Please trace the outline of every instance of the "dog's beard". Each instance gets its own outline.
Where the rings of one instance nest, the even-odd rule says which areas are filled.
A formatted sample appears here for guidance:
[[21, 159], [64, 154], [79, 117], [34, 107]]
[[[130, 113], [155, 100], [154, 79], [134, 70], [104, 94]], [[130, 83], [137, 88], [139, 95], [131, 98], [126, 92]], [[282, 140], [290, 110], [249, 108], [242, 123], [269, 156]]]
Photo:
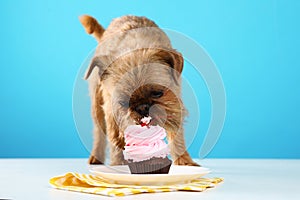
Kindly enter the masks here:
[[155, 105], [152, 106], [152, 109], [150, 109], [150, 115], [154, 120], [154, 124], [160, 125], [161, 126], [168, 130], [173, 131], [171, 132], [176, 132], [181, 128], [186, 112], [182, 103], [181, 99], [171, 91], [167, 91], [165, 95], [157, 101]]
[[135, 107], [140, 103], [140, 99], [143, 99], [143, 102], [150, 102], [151, 105], [149, 109], [149, 115], [152, 119], [150, 125], [158, 125], [166, 129], [176, 133], [181, 127], [184, 118], [186, 114], [186, 112], [182, 103], [181, 99], [170, 90], [167, 89], [162, 97], [153, 101], [153, 99], [149, 98], [148, 99], [143, 96], [133, 96], [129, 99], [135, 99], [129, 101], [127, 105], [121, 105], [117, 100], [117, 98], [112, 100], [113, 102], [114, 117], [119, 129], [121, 135], [123, 135], [124, 131], [128, 126], [140, 124], [140, 121], [144, 116], [135, 111]]

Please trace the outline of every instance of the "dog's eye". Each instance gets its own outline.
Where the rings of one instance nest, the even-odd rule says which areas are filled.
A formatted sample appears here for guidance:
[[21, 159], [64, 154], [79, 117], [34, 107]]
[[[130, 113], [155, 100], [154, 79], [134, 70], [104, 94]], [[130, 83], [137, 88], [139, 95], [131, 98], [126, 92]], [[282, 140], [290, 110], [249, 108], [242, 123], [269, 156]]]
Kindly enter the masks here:
[[164, 91], [152, 91], [151, 93], [151, 97], [154, 98], [158, 98], [162, 97], [164, 93], [162, 92]]
[[119, 101], [119, 103], [122, 107], [127, 108], [129, 107], [129, 102], [125, 101]]

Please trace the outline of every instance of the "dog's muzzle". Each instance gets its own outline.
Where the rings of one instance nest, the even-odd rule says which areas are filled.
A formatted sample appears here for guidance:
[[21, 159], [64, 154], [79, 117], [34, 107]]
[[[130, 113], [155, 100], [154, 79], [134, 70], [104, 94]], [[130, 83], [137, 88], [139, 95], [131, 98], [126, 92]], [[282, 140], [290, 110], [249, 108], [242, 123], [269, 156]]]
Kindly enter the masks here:
[[135, 109], [135, 111], [141, 115], [141, 116], [145, 116], [145, 117], [149, 116], [149, 112], [150, 106], [149, 104], [140, 104], [142, 105], [138, 105]]

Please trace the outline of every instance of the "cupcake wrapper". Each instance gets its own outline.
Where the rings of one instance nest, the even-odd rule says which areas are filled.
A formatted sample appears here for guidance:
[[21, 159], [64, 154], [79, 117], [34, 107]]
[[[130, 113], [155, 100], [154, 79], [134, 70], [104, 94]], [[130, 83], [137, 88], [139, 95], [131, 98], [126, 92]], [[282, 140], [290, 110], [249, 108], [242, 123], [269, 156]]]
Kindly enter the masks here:
[[151, 158], [151, 159], [143, 161], [137, 162], [132, 162], [132, 160], [128, 160], [128, 165], [132, 174], [168, 174], [170, 167], [172, 163], [168, 158]]

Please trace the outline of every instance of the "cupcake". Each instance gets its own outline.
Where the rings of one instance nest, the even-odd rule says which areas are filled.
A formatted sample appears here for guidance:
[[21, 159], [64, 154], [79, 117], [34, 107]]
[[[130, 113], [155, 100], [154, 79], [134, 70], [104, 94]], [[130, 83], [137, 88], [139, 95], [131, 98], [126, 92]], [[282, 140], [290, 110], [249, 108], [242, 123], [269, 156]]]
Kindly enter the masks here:
[[149, 118], [143, 118], [140, 125], [132, 125], [127, 128], [124, 133], [125, 139], [125, 145], [123, 153], [125, 160], [127, 160], [130, 170], [132, 174], [168, 174], [172, 161], [168, 159], [169, 151], [168, 147], [165, 141], [166, 133], [165, 129], [159, 126], [154, 126], [149, 124], [151, 119]]

